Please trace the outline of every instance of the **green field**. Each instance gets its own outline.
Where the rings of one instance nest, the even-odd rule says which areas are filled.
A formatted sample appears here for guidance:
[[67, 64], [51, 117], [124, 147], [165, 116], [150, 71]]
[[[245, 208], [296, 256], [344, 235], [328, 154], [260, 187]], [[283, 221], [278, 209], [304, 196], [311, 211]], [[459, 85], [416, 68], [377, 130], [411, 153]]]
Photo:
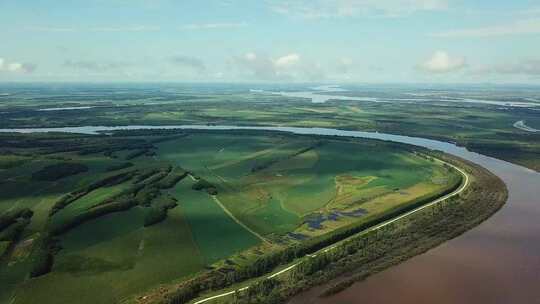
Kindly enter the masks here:
[[[447, 191], [460, 182], [459, 174], [428, 157], [399, 145], [369, 140], [342, 140], [259, 132], [143, 132], [133, 131], [110, 136], [62, 135], [0, 135], [4, 148], [0, 156], [0, 213], [7, 226], [1, 228], [0, 302], [26, 303], [111, 303], [131, 299], [164, 284], [182, 281], [223, 265], [247, 265], [265, 252], [281, 250], [304, 239], [327, 234], [340, 227], [374, 218], [398, 207], [414, 203], [419, 199]], [[49, 269], [31, 277], [38, 267], [47, 255], [54, 258], [45, 264]], [[34, 173], [41, 170], [44, 180], [36, 180]], [[85, 167], [87, 171], [78, 174], [73, 168]], [[8, 235], [18, 225], [24, 228]], [[19, 213], [26, 208], [34, 214]], [[197, 185], [207, 185], [196, 191]]]
[[[341, 87], [349, 91], [339, 93], [344, 96], [368, 98], [377, 98], [384, 102], [353, 100], [331, 100], [324, 103], [313, 103], [308, 99], [253, 92], [249, 89], [260, 89], [266, 91], [307, 91], [306, 86], [299, 84], [277, 85], [193, 85], [171, 84], [122, 85], [123, 94], [114, 95], [118, 89], [99, 86], [80, 87], [68, 85], [50, 87], [38, 86], [31, 89], [3, 84], [0, 89], [10, 94], [3, 97], [0, 106], [0, 128], [86, 126], [214, 124], [229, 125], [322, 127], [352, 130], [373, 131], [436, 139], [456, 143], [474, 151], [528, 167], [534, 170], [540, 170], [540, 132], [527, 132], [513, 126], [515, 122], [523, 120], [532, 128], [540, 129], [540, 118], [537, 107], [511, 107], [481, 103], [460, 102], [460, 100], [488, 100], [502, 103], [519, 102], [537, 103], [540, 98], [538, 87], [486, 86], [433, 86], [429, 87], [406, 85], [380, 86], [348, 85]], [[89, 105], [90, 109], [63, 111], [35, 111], [43, 108], [72, 107]]]
[[[299, 229], [305, 217], [316, 212], [349, 211], [362, 207], [368, 211], [384, 210], [390, 205], [396, 204], [437, 191], [448, 182], [448, 172], [425, 159], [412, 153], [407, 153], [389, 145], [371, 142], [356, 142], [328, 141], [321, 146], [296, 155], [300, 151], [316, 145], [318, 140], [303, 138], [292, 141], [288, 138], [270, 142], [266, 137], [247, 137], [233, 140], [228, 136], [214, 135], [209, 137], [188, 139], [181, 142], [168, 142], [160, 146], [159, 156], [185, 166], [218, 187], [219, 192], [217, 196], [230, 211], [241, 221], [262, 235], [281, 234]], [[261, 170], [251, 171], [260, 164], [271, 164]], [[440, 177], [439, 185], [431, 181]]]
[[203, 192], [192, 191], [191, 187], [194, 182], [189, 179], [185, 179], [178, 184], [174, 190], [174, 195], [181, 203], [179, 207], [185, 215], [189, 224], [190, 230], [199, 252], [199, 254], [205, 263], [211, 264], [222, 259], [226, 258], [235, 253], [258, 244], [259, 240], [233, 221], [230, 217], [226, 216], [223, 211], [210, 196]]

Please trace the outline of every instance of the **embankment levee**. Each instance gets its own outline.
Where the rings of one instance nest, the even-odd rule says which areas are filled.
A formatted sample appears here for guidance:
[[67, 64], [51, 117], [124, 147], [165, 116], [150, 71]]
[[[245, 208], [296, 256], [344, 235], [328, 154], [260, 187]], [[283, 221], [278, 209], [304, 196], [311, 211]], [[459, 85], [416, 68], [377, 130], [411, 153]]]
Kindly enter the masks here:
[[314, 303], [313, 298], [330, 296], [374, 274], [429, 250], [450, 239], [454, 238], [475, 227], [499, 210], [507, 202], [508, 192], [502, 180], [487, 170], [479, 166], [455, 157], [441, 154], [441, 157], [465, 170], [471, 178], [470, 185], [457, 199], [447, 201], [443, 204], [436, 205], [413, 217], [408, 218], [399, 225], [393, 226], [373, 236], [372, 241], [363, 246], [356, 246], [357, 251], [341, 259], [331, 263], [322, 270], [307, 277], [301, 287], [285, 288], [291, 290], [287, 293], [287, 298], [292, 298], [288, 303], [295, 304]]
[[[405, 217], [399, 216], [398, 222], [390, 218], [391, 224], [376, 223], [372, 226], [383, 226], [376, 229], [366, 228], [352, 237], [340, 242], [338, 246], [332, 246], [332, 250], [327, 249], [329, 244], [314, 253], [285, 264], [287, 271], [279, 270], [279, 277], [263, 270], [258, 279], [247, 284], [237, 283], [222, 291], [218, 285], [204, 284], [207, 288], [196, 287], [189, 283], [169, 287], [167, 292], [158, 300], [167, 303], [228, 303], [277, 303], [284, 302], [296, 295], [305, 291], [314, 286], [325, 285], [323, 295], [332, 294], [351, 284], [368, 276], [428, 250], [446, 241], [459, 235], [488, 218], [503, 205], [507, 197], [507, 191], [503, 182], [485, 169], [459, 158], [438, 152], [423, 151], [460, 169], [468, 177], [464, 180], [468, 185], [463, 185], [451, 193], [459, 192], [459, 195], [433, 200], [425, 204], [418, 212], [414, 212]], [[145, 299], [156, 301], [155, 294]], [[196, 293], [187, 292], [192, 288], [198, 289]]]

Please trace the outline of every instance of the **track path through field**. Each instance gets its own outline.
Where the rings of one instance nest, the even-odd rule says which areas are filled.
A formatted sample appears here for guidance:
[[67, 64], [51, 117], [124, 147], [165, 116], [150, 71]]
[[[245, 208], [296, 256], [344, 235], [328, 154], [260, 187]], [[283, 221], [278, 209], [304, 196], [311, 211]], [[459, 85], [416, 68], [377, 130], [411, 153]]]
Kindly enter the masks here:
[[[219, 199], [216, 195], [211, 195], [212, 198], [225, 213], [239, 225], [262, 241], [266, 243], [270, 244], [272, 243], [243, 223], [232, 214], [224, 205]], [[192, 174], [188, 174], [188, 175], [193, 181], [197, 181], [197, 180]]]
[[[373, 227], [367, 229], [357, 234], [353, 235], [334, 244], [322, 249], [315, 253], [307, 256], [312, 257], [312, 258], [335, 249], [341, 244], [349, 240], [364, 234], [381, 229], [389, 225], [423, 210], [460, 194], [466, 189], [470, 181], [469, 175], [463, 170], [447, 162], [437, 159], [438, 162], [445, 164], [453, 168], [462, 174], [463, 178], [463, 181], [460, 187], [454, 191], [433, 201], [401, 215], [393, 219], [384, 222]], [[194, 304], [200, 304], [208, 302], [218, 298], [225, 297], [248, 289], [253, 283], [252, 284], [239, 289], [223, 293], [202, 299], [193, 303]], [[264, 277], [268, 279], [277, 277], [292, 270], [302, 263], [304, 261], [301, 260], [279, 271]], [[221, 203], [217, 197], [212, 196], [214, 199], [223, 209], [230, 216], [239, 224], [255, 235], [264, 240], [263, 238], [235, 218]]]
[[266, 239], [262, 236], [250, 228], [235, 217], [223, 204], [216, 195], [211, 195], [212, 199], [221, 207], [223, 211], [237, 223], [249, 232], [264, 242], [270, 244], [271, 242]]

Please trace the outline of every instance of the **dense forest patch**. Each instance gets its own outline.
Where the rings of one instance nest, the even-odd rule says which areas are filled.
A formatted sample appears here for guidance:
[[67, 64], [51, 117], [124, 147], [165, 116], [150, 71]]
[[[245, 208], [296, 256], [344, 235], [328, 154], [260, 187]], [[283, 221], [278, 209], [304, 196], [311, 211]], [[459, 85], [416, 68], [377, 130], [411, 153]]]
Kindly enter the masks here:
[[38, 181], [55, 181], [63, 178], [81, 173], [87, 172], [89, 168], [86, 165], [78, 163], [59, 163], [57, 164], [49, 165], [36, 172], [32, 173], [32, 179]]

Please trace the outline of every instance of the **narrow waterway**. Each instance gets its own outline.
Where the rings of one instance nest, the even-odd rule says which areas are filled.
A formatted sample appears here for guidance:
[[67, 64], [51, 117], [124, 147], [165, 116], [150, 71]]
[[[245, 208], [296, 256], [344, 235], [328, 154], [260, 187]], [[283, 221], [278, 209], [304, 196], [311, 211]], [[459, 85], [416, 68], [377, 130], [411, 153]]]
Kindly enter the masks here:
[[411, 144], [441, 151], [464, 158], [486, 168], [498, 176], [507, 184], [509, 192], [509, 200], [502, 210], [485, 222], [461, 236], [425, 253], [371, 277], [334, 296], [324, 299], [318, 298], [321, 287], [299, 295], [290, 302], [294, 304], [315, 303], [327, 304], [370, 303], [401, 303], [405, 304], [434, 303], [540, 303], [540, 293], [538, 289], [540, 282], [540, 174], [529, 169], [500, 160], [473, 152], [449, 143], [427, 139], [371, 132], [348, 131], [320, 128], [214, 126], [181, 125], [183, 126], [156, 126], [86, 127], [31, 129], [0, 129], [0, 132], [63, 132], [92, 134], [123, 129], [179, 129], [234, 130], [242, 129], [292, 132], [296, 134], [307, 134], [380, 139]]

